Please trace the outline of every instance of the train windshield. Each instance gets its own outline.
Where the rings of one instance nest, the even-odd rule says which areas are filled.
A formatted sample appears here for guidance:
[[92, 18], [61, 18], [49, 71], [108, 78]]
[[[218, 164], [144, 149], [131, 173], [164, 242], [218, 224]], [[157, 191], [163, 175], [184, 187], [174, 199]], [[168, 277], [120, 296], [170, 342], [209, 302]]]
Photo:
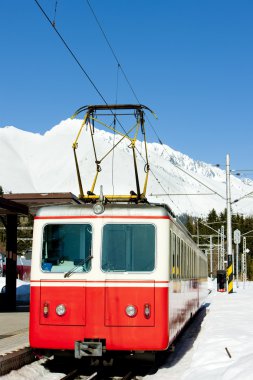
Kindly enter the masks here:
[[150, 224], [106, 224], [103, 230], [102, 253], [102, 270], [107, 271], [141, 272], [152, 271], [154, 270], [155, 262], [155, 227]]
[[88, 258], [91, 257], [92, 239], [92, 228], [90, 224], [49, 224], [44, 227], [43, 238], [42, 260], [41, 265], [42, 270], [47, 272], [62, 273], [70, 271], [75, 267], [75, 272], [88, 272], [91, 268], [91, 260]]

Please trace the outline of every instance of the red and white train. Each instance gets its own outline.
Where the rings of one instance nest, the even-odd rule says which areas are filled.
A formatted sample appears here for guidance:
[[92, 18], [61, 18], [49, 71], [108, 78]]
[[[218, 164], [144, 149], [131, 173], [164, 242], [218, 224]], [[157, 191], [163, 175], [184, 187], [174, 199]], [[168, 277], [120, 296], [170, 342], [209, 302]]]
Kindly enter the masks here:
[[207, 296], [207, 258], [191, 239], [184, 228], [180, 226], [165, 205], [153, 204], [107, 204], [101, 209], [93, 208], [92, 203], [83, 205], [53, 206], [41, 208], [35, 217], [33, 243], [31, 280], [30, 327], [30, 346], [35, 348], [72, 351], [76, 358], [84, 356], [101, 356], [121, 351], [134, 353], [163, 351], [167, 349], [189, 319], [195, 314]]

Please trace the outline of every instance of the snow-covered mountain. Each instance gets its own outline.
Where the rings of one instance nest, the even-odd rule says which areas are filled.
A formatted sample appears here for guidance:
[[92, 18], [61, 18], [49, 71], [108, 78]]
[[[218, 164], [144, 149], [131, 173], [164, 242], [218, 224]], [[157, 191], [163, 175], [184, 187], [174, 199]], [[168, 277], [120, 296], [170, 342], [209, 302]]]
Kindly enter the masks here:
[[[0, 129], [0, 161], [1, 169], [0, 184], [6, 192], [20, 193], [25, 192], [71, 192], [78, 195], [79, 191], [72, 147], [81, 124], [81, 120], [74, 120], [66, 119], [43, 135], [23, 131], [11, 126]], [[148, 153], [151, 170], [147, 192], [148, 200], [154, 202], [167, 203], [176, 214], [188, 213], [194, 215], [206, 215], [213, 207], [218, 212], [223, 211], [226, 206], [226, 177], [224, 171], [203, 162], [195, 161], [189, 157], [166, 146], [155, 143], [148, 143]], [[129, 147], [129, 141], [118, 145], [114, 154], [107, 157], [101, 163], [102, 170], [99, 175], [95, 191], [99, 193], [100, 185], [103, 185], [104, 193], [127, 194], [132, 190], [136, 191], [133, 166], [132, 151]], [[95, 174], [94, 154], [89, 132], [84, 130], [79, 142], [77, 153], [79, 159], [84, 191], [90, 190]], [[111, 133], [96, 129], [94, 137], [96, 143], [98, 159], [102, 158], [120, 138]], [[241, 197], [253, 191], [253, 182], [250, 180], [242, 182], [239, 178], [231, 176], [231, 187], [232, 201]], [[246, 198], [237, 203], [233, 204], [233, 212], [238, 212], [246, 215], [253, 214], [253, 204], [252, 199]], [[138, 154], [137, 159], [142, 190], [145, 173], [143, 158]], [[144, 144], [138, 141], [136, 145], [139, 152], [145, 157]], [[221, 195], [216, 195], [213, 191]]]

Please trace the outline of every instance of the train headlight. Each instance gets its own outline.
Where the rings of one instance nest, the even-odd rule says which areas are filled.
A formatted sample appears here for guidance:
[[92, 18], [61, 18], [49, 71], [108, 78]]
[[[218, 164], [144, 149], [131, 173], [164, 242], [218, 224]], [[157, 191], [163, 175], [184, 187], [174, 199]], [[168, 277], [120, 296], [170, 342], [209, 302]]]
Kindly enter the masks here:
[[128, 305], [125, 310], [125, 311], [127, 315], [127, 316], [131, 317], [135, 317], [137, 314], [137, 310], [136, 306], [132, 305]]
[[96, 203], [93, 207], [93, 209], [94, 213], [98, 215], [103, 213], [104, 211], [104, 207], [102, 203]]
[[65, 305], [61, 304], [59, 304], [56, 308], [56, 312], [58, 316], [62, 316], [66, 313], [66, 309]]

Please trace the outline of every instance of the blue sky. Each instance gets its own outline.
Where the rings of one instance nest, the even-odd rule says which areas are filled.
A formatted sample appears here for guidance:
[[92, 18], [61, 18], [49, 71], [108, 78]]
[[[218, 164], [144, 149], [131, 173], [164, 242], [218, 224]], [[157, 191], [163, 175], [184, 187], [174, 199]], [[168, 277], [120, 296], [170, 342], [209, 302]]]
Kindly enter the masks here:
[[[155, 110], [158, 116], [158, 121], [150, 119], [160, 138], [163, 142], [195, 159], [211, 163], [225, 164], [226, 152], [231, 154], [231, 167], [235, 169], [253, 169], [252, 151], [253, 127], [253, 1], [247, 0], [89, 0], [119, 60], [141, 103]], [[34, 0], [0, 0], [0, 31], [1, 59], [0, 63], [1, 95], [0, 127], [11, 125], [24, 130], [43, 133], [70, 116], [82, 105], [102, 103], [100, 98], [40, 11]], [[116, 98], [117, 64], [103, 37], [85, 0], [57, 0], [56, 27], [69, 45], [108, 103], [114, 103]], [[119, 71], [118, 103], [136, 103], [135, 99], [123, 76]], [[50, 18], [54, 18], [55, 0], [38, 0]], [[148, 141], [157, 141], [153, 131], [148, 129]]]

